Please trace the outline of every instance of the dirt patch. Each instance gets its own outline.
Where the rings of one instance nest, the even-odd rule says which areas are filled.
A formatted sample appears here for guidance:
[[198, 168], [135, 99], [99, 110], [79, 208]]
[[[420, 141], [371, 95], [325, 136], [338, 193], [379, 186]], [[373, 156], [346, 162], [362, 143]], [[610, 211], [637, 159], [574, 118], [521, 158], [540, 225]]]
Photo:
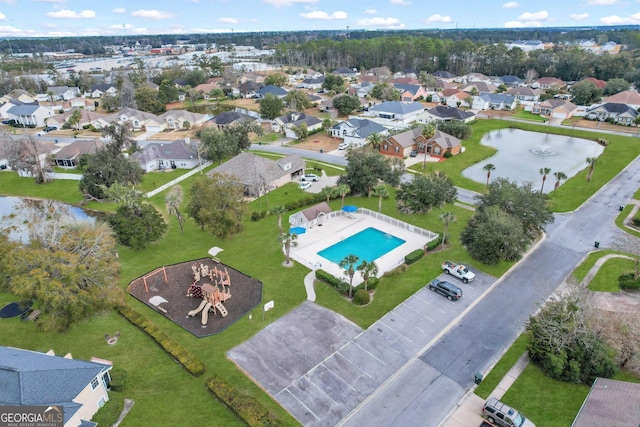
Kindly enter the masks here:
[[259, 112], [260, 108], [259, 104], [256, 99], [246, 98], [240, 98], [242, 99], [229, 100], [225, 100], [224, 103], [226, 105], [231, 105], [235, 107], [243, 108], [245, 109]]
[[289, 145], [298, 148], [316, 151], [320, 151], [327, 152], [332, 151], [337, 149], [338, 145], [342, 142], [342, 138], [336, 138], [323, 133], [318, 133], [307, 138], [301, 142], [292, 141]]
[[[217, 263], [208, 258], [204, 258], [163, 267], [166, 272], [167, 281], [165, 282], [162, 270], [146, 279], [146, 286], [142, 276], [131, 282], [128, 288], [129, 293], [137, 299], [198, 337], [210, 336], [219, 333], [231, 325], [258, 305], [262, 298], [262, 282], [257, 280], [221, 263]], [[218, 311], [209, 313], [208, 321], [204, 327], [201, 323], [201, 313], [191, 317], [186, 316], [188, 312], [198, 307], [203, 300], [199, 298], [187, 296], [187, 291], [194, 282], [192, 264], [205, 265], [211, 270], [215, 267], [219, 270], [228, 270], [231, 285], [227, 287], [233, 297], [222, 303], [228, 314], [223, 318]], [[208, 276], [195, 283], [199, 286], [210, 284], [220, 288]], [[151, 302], [154, 297], [159, 297], [165, 300], [156, 306]]]

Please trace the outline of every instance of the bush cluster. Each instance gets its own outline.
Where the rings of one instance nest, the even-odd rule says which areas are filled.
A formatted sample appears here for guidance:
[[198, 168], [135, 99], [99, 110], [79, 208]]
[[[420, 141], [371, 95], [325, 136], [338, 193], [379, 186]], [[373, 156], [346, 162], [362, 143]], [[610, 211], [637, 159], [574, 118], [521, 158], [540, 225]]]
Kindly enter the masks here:
[[109, 383], [109, 386], [112, 391], [120, 392], [124, 391], [126, 383], [128, 379], [128, 373], [126, 370], [119, 368], [115, 367], [109, 372], [111, 380]]
[[267, 211], [265, 210], [261, 211], [253, 211], [251, 214], [251, 220], [253, 221], [257, 221], [266, 217], [267, 215]]
[[405, 256], [405, 264], [410, 265], [416, 262], [421, 259], [424, 255], [424, 251], [421, 249], [416, 249], [410, 253]]
[[369, 303], [370, 301], [370, 297], [369, 292], [368, 292], [363, 289], [358, 289], [355, 293], [353, 297], [353, 303], [356, 305], [365, 305]]
[[319, 268], [316, 272], [316, 279], [324, 282], [331, 286], [337, 290], [342, 294], [348, 293], [349, 289], [349, 284], [342, 280]]
[[206, 368], [204, 362], [198, 358], [162, 331], [154, 324], [148, 320], [138, 312], [126, 306], [119, 307], [119, 312], [128, 320], [133, 324], [137, 326], [151, 337], [168, 353], [190, 373], [194, 376], [197, 377], [203, 374]]
[[274, 415], [269, 412], [260, 402], [253, 397], [239, 393], [234, 387], [223, 379], [217, 376], [213, 376], [207, 380], [206, 384], [210, 392], [248, 425], [252, 427], [255, 426], [282, 426], [283, 422]]
[[442, 237], [440, 234], [436, 239], [431, 241], [428, 244], [427, 242], [426, 249], [428, 251], [432, 251], [436, 249], [442, 242]]
[[640, 216], [637, 216], [632, 219], [632, 224], [636, 227], [640, 227]]
[[618, 279], [619, 285], [621, 289], [640, 289], [640, 279], [634, 280], [634, 273], [626, 273], [621, 275], [620, 275]]

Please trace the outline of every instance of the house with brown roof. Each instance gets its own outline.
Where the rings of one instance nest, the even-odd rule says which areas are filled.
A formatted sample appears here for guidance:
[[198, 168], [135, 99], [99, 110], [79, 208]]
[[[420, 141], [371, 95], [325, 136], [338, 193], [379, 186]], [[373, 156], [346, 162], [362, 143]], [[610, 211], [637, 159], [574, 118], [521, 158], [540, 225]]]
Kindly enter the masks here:
[[447, 153], [450, 155], [456, 155], [462, 153], [462, 147], [461, 142], [458, 138], [435, 129], [434, 135], [426, 142], [426, 146], [422, 149], [429, 155], [432, 157], [444, 158]]
[[436, 94], [432, 95], [432, 101], [440, 103], [446, 105], [450, 107], [457, 107], [468, 102], [473, 102], [470, 94], [457, 89], [445, 89]]
[[542, 102], [534, 104], [532, 108], [532, 114], [539, 114], [551, 118], [565, 120], [573, 116], [577, 110], [577, 106], [569, 101], [561, 99], [549, 99]]
[[572, 427], [617, 426], [637, 426], [640, 419], [640, 384], [603, 378], [596, 378], [591, 389], [571, 426]]
[[75, 168], [78, 164], [82, 155], [93, 155], [97, 150], [105, 145], [104, 141], [98, 140], [76, 139], [70, 144], [64, 147], [54, 155], [56, 166], [64, 168]]
[[298, 227], [313, 228], [314, 225], [322, 224], [332, 210], [326, 202], [322, 202], [320, 203], [293, 214], [289, 216], [289, 224], [293, 227]]
[[610, 103], [625, 104], [637, 110], [640, 108], [640, 93], [634, 90], [627, 90], [608, 97], [603, 99], [603, 103]]
[[537, 89], [545, 90], [554, 89], [556, 90], [565, 88], [567, 86], [566, 82], [554, 77], [541, 77], [534, 82], [531, 86], [532, 88]]
[[542, 92], [541, 90], [523, 86], [519, 86], [517, 87], [513, 87], [506, 92], [507, 94], [515, 96], [520, 102], [537, 102], [539, 99]]
[[471, 93], [475, 90], [478, 94], [483, 93], [495, 93], [497, 90], [497, 86], [489, 82], [479, 81], [474, 81], [466, 84], [458, 89], [467, 93]]
[[419, 146], [424, 146], [427, 140], [422, 134], [423, 126], [419, 126], [394, 135], [384, 140], [380, 145], [379, 152], [383, 154], [399, 157], [401, 158], [408, 157], [412, 151], [417, 151]]
[[596, 87], [600, 89], [604, 89], [606, 87], [607, 83], [606, 81], [597, 79], [593, 77], [588, 77], [583, 79], [580, 81], [588, 80], [586, 81], [591, 81]]

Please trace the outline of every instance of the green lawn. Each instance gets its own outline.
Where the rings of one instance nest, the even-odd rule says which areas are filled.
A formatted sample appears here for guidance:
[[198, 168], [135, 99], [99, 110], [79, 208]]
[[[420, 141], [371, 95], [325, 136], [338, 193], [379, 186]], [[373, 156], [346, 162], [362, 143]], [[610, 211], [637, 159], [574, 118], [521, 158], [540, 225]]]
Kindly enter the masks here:
[[534, 114], [525, 110], [521, 108], [517, 108], [514, 112], [514, 113], [513, 117], [519, 119], [545, 123], [546, 119], [538, 114]]
[[529, 342], [529, 335], [523, 332], [515, 341], [491, 370], [483, 380], [481, 384], [473, 392], [480, 397], [486, 400], [507, 372], [513, 367], [515, 363], [526, 350]]
[[582, 282], [590, 270], [600, 258], [609, 254], [622, 254], [622, 252], [606, 249], [608, 250], [602, 250], [591, 252], [573, 272], [573, 275], [577, 282], [578, 283]]
[[624, 273], [633, 272], [635, 267], [635, 264], [633, 260], [621, 258], [611, 258], [604, 263], [598, 271], [588, 286], [591, 291], [606, 292], [619, 292], [620, 290], [618, 280], [619, 276]]
[[618, 216], [616, 217], [615, 222], [618, 228], [619, 228], [625, 232], [633, 235], [640, 238], [640, 232], [626, 226], [624, 222], [627, 217], [631, 212], [634, 206], [634, 205], [630, 204], [630, 205], [625, 206]]

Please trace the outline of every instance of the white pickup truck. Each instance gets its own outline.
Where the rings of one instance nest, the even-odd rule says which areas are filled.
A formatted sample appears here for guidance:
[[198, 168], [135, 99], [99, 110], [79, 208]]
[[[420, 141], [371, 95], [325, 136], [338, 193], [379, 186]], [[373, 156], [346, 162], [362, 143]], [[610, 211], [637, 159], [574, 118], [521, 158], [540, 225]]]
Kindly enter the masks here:
[[461, 264], [457, 264], [450, 261], [446, 261], [442, 263], [442, 268], [445, 273], [451, 275], [460, 279], [465, 283], [472, 282], [475, 278], [475, 274], [472, 272], [465, 266]]

